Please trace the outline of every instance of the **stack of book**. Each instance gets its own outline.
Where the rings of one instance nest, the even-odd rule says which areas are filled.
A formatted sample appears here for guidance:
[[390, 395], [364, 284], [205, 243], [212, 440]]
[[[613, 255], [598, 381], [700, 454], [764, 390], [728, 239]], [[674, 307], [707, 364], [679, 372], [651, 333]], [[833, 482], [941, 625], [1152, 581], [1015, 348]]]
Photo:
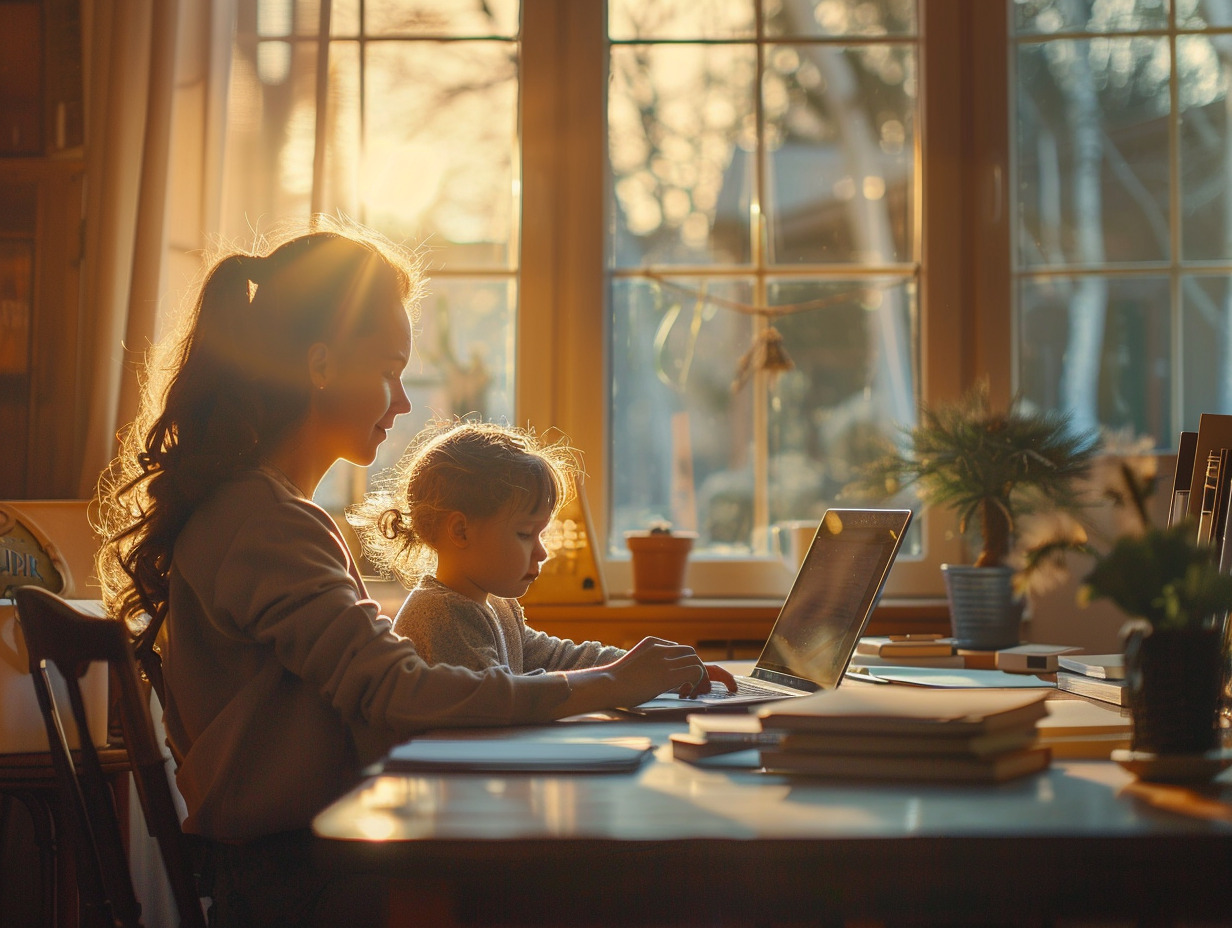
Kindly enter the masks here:
[[964, 659], [956, 654], [953, 639], [936, 634], [914, 635], [868, 636], [860, 638], [852, 659], [852, 664], [856, 666], [912, 666], [965, 667]]
[[1123, 654], [1107, 654], [1093, 655], [1059, 655], [1056, 682], [1058, 690], [1099, 700], [1118, 706], [1128, 706], [1127, 691], [1124, 676]]
[[1037, 745], [1036, 723], [1047, 714], [1044, 693], [1036, 691], [919, 688], [869, 685], [847, 687], [773, 704], [760, 712], [762, 731], [778, 733], [777, 743], [761, 747], [760, 759], [767, 772], [846, 778], [997, 782], [1039, 771], [1050, 763], [1050, 751]]
[[1078, 698], [1054, 698], [1047, 701], [1049, 715], [1037, 723], [1038, 744], [1049, 749], [1054, 758], [1108, 759], [1113, 751], [1131, 748], [1132, 720], [1126, 710]]

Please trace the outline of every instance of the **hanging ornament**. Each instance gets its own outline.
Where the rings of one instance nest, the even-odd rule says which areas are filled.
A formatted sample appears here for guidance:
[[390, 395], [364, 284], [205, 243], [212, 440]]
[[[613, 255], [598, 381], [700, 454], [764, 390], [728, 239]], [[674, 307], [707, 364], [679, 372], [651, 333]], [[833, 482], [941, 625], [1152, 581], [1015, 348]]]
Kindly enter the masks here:
[[736, 376], [732, 384], [732, 393], [739, 392], [756, 372], [765, 371], [773, 377], [794, 368], [794, 364], [784, 349], [782, 334], [771, 324], [768, 325], [756, 334], [750, 347], [738, 361]]

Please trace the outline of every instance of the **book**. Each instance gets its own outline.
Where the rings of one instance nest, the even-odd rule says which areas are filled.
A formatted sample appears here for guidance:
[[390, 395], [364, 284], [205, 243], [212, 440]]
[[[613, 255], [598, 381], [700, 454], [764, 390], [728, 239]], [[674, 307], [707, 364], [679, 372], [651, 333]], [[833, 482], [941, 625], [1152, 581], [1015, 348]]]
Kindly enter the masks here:
[[961, 669], [967, 666], [965, 658], [958, 654], [925, 656], [901, 656], [893, 658], [885, 658], [873, 655], [854, 654], [848, 669], [888, 667], [932, 667]]
[[1221, 452], [1213, 449], [1207, 456], [1204, 479], [1201, 492], [1201, 501], [1198, 511], [1197, 544], [1202, 545], [1211, 544], [1216, 513], [1215, 507], [1221, 476]]
[[1076, 647], [1039, 644], [1022, 644], [1014, 647], [998, 650], [995, 657], [996, 669], [1011, 672], [1040, 673], [1055, 672], [1058, 668], [1058, 655], [1081, 650]]
[[964, 689], [1053, 688], [1054, 684], [1035, 675], [969, 668], [957, 669], [915, 666], [888, 666], [880, 668], [856, 668], [856, 670], [875, 682], [888, 682], [922, 687]]
[[988, 757], [997, 754], [1024, 749], [1033, 746], [1037, 740], [1036, 731], [1031, 726], [970, 736], [940, 737], [932, 734], [914, 735], [890, 735], [855, 733], [791, 732], [782, 734], [776, 746], [778, 750], [788, 752], [914, 756], [923, 755]]
[[1186, 515], [1198, 435], [1197, 431], [1182, 431], [1179, 436], [1177, 458], [1174, 473], [1172, 493], [1166, 526], [1171, 527], [1183, 520]]
[[1000, 782], [1042, 770], [1050, 763], [1050, 754], [1047, 748], [1030, 748], [986, 757], [926, 755], [878, 755], [799, 753], [770, 749], [761, 751], [762, 763], [767, 772], [797, 774], [836, 778], [978, 782]]
[[1054, 757], [1101, 759], [1107, 759], [1113, 750], [1128, 748], [1132, 735], [1132, 719], [1121, 710], [1108, 705], [1077, 698], [1055, 698], [1046, 702], [1050, 714], [1038, 721], [1036, 731], [1039, 745], [1050, 749]]
[[696, 763], [718, 757], [744, 752], [751, 752], [759, 749], [761, 745], [734, 741], [713, 741], [703, 736], [677, 732], [669, 736], [673, 758], [691, 763]]
[[396, 746], [391, 750], [383, 765], [384, 771], [465, 772], [489, 773], [630, 772], [640, 767], [653, 750], [653, 743], [645, 737], [566, 739], [510, 737], [420, 737]]
[[937, 689], [894, 686], [851, 686], [771, 704], [759, 712], [763, 728], [799, 731], [951, 736], [968, 736], [1032, 725], [1047, 713], [1044, 703], [1047, 692], [1036, 690]]
[[1217, 559], [1222, 551], [1227, 525], [1227, 508], [1229, 504], [1230, 486], [1232, 479], [1232, 450], [1223, 447], [1219, 452], [1219, 476], [1213, 508], [1213, 522], [1210, 535], [1210, 543], [1215, 546]]
[[[1206, 484], [1208, 460], [1212, 452], [1216, 453], [1223, 448], [1232, 448], [1232, 415], [1203, 413], [1200, 417], [1192, 461], [1192, 472], [1190, 476], [1186, 515], [1196, 520], [1200, 517], [1203, 501], [1203, 491]], [[1176, 475], [1177, 480], [1182, 479], [1179, 471]]]
[[866, 655], [884, 658], [907, 657], [949, 656], [954, 653], [954, 639], [931, 635], [922, 637], [904, 636], [864, 636], [858, 641], [855, 653], [859, 655]]
[[1124, 680], [1102, 679], [1060, 670], [1056, 674], [1056, 685], [1059, 690], [1104, 701], [1119, 706], [1128, 705], [1127, 688]]
[[1124, 654], [1089, 654], [1063, 655], [1058, 658], [1059, 669], [1099, 679], [1118, 680], [1124, 678]]
[[691, 735], [714, 742], [736, 744], [743, 747], [772, 745], [777, 743], [781, 736], [780, 732], [764, 729], [761, 718], [754, 714], [730, 714], [724, 713], [712, 714], [692, 713], [686, 717]]

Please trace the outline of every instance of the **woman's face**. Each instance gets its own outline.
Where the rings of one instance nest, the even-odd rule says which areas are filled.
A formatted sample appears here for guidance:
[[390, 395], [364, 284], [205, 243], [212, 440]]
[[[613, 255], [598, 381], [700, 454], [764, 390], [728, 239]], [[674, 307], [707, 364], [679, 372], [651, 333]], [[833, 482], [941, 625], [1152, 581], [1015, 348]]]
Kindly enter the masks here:
[[327, 360], [313, 391], [313, 415], [317, 427], [316, 441], [324, 452], [362, 466], [371, 464], [396, 417], [412, 408], [400, 379], [410, 357], [412, 342], [410, 322], [402, 303], [393, 299], [381, 307], [377, 324], [372, 332], [354, 338], [344, 345], [326, 349]]

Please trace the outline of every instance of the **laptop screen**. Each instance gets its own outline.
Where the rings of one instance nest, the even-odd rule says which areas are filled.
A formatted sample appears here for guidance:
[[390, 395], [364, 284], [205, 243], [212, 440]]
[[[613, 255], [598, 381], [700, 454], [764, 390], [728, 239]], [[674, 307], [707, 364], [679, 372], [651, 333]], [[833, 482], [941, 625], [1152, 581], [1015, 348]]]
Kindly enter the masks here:
[[831, 510], [826, 512], [751, 676], [804, 689], [833, 688], [840, 682], [857, 643], [878, 600], [913, 513], [908, 510]]

